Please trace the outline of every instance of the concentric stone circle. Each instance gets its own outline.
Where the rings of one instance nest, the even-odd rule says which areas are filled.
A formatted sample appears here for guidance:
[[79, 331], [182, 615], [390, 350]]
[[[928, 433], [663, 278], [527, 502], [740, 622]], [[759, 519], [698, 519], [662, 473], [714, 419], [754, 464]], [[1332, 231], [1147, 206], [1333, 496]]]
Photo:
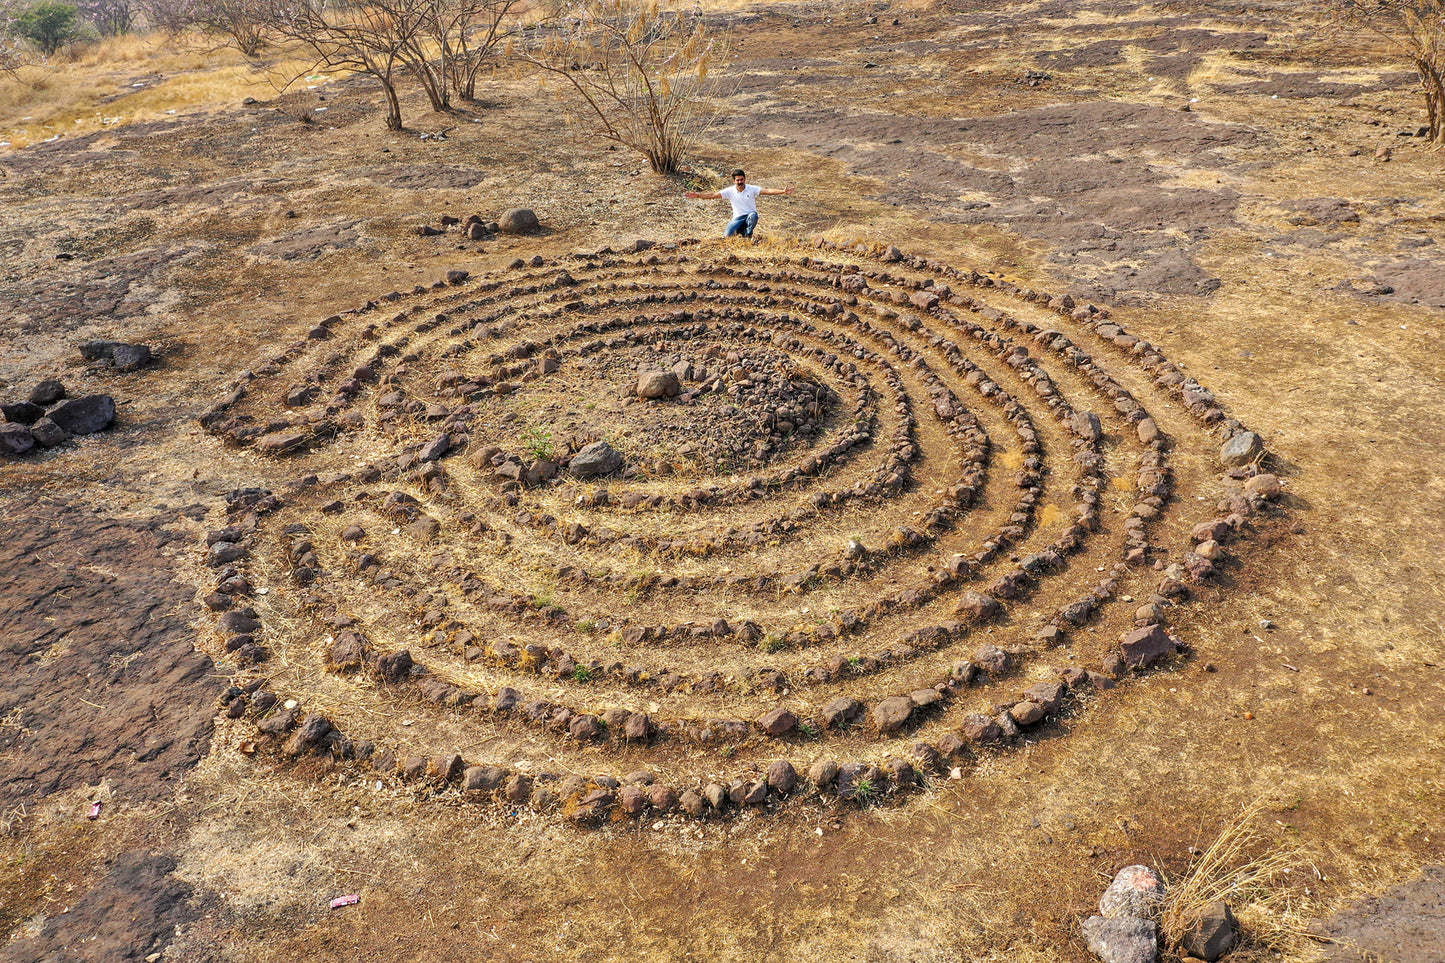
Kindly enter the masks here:
[[866, 805], [966, 774], [979, 758], [1070, 727], [1089, 699], [1179, 655], [1167, 615], [1237, 558], [1237, 541], [1281, 492], [1262, 444], [1191, 377], [1101, 309], [880, 245], [817, 240], [755, 248], [691, 241], [532, 259], [483, 278], [452, 271], [446, 280], [334, 315], [237, 382], [201, 422], [229, 444], [251, 449], [273, 484], [237, 489], [207, 542], [217, 646], [240, 669], [224, 711], [256, 721], [259, 747], [290, 759], [317, 758], [479, 802], [556, 812], [583, 824], [666, 811], [702, 817], [770, 812], [797, 795]]

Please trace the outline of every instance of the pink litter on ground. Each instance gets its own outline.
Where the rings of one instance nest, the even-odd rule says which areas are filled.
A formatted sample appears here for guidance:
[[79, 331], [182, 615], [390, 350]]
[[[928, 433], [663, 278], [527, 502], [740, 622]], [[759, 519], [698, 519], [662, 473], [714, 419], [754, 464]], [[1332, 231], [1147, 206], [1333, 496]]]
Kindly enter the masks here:
[[103, 805], [102, 802], [97, 801], [92, 803], [89, 811], [88, 818], [93, 820], [98, 818], [102, 810]]
[[359, 894], [350, 894], [334, 898], [329, 904], [332, 909], [358, 904], [360, 900]]

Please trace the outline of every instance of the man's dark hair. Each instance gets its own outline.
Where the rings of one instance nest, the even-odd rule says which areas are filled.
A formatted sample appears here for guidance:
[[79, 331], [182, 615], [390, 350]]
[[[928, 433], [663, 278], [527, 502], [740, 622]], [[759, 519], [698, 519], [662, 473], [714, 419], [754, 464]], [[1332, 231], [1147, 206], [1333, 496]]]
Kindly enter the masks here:
[[746, 176], [744, 171], [741, 169], [736, 169], [732, 172], [731, 176], [735, 178], [739, 176]]

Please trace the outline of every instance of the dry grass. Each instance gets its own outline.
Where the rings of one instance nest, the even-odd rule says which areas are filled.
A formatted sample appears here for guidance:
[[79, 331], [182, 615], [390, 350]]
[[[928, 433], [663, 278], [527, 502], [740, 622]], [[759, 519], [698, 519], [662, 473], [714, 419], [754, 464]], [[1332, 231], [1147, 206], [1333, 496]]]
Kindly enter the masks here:
[[211, 49], [198, 43], [172, 40], [160, 34], [133, 34], [65, 48], [48, 64], [27, 66], [18, 72], [19, 83], [0, 78], [0, 148], [17, 149], [61, 136], [77, 136], [100, 130], [239, 101], [246, 96], [273, 97], [282, 77], [294, 75], [303, 64], [284, 60], [261, 66], [247, 62], [236, 51]]
[[1293, 956], [1314, 945], [1304, 932], [1305, 924], [1318, 912], [1301, 912], [1302, 900], [1309, 901], [1308, 887], [1303, 895], [1296, 891], [1292, 875], [1307, 863], [1300, 847], [1282, 843], [1259, 827], [1262, 816], [1268, 807], [1264, 798], [1257, 798], [1232, 819], [1182, 876], [1168, 887], [1165, 910], [1159, 920], [1167, 947], [1179, 953], [1185, 935], [1213, 903], [1225, 902], [1240, 923], [1233, 959], [1250, 959], [1268, 953], [1284, 953]]

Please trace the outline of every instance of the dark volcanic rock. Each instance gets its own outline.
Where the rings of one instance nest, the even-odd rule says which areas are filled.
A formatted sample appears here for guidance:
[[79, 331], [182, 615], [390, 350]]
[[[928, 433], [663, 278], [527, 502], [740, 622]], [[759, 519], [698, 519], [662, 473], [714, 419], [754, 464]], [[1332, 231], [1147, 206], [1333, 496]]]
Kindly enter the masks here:
[[48, 417], [43, 417], [36, 421], [30, 428], [31, 434], [37, 444], [45, 448], [53, 448], [63, 443], [69, 437], [67, 433]]
[[6, 403], [0, 404], [0, 421], [9, 422], [25, 425], [32, 425], [45, 414], [45, 409], [36, 403], [27, 402]]
[[10, 422], [0, 423], [0, 451], [9, 454], [22, 454], [32, 449], [35, 445], [35, 441], [28, 427], [22, 424]]
[[47, 407], [63, 399], [66, 395], [66, 389], [60, 381], [53, 379], [48, 379], [38, 383], [31, 391], [27, 400], [32, 404]]
[[152, 361], [152, 354], [148, 346], [139, 344], [101, 340], [97, 340], [84, 343], [80, 346], [80, 352], [87, 361], [111, 361], [119, 371], [135, 371]]
[[48, 413], [48, 417], [58, 426], [72, 435], [91, 434], [105, 429], [114, 422], [116, 415], [116, 405], [109, 395], [95, 394], [65, 401], [58, 405]]
[[[7, 508], [5, 532], [0, 541], [0, 570], [7, 573], [5, 600], [0, 609], [0, 672], [5, 679], [0, 705], [26, 721], [26, 728], [0, 731], [5, 763], [0, 769], [0, 810], [34, 802], [55, 792], [108, 780], [113, 790], [136, 803], [169, 798], [176, 783], [208, 750], [216, 699], [225, 686], [210, 659], [193, 648], [195, 631], [188, 622], [194, 590], [173, 580], [164, 545], [170, 532], [165, 515], [142, 521], [97, 515], [94, 504], [72, 507], [53, 494], [42, 502], [27, 502], [19, 492]], [[83, 550], [87, 566], [39, 564], [36, 560], [59, 544]], [[93, 959], [121, 959], [124, 953], [108, 954], [97, 946]], [[73, 935], [109, 932], [106, 926], [87, 931], [77, 922]]]

